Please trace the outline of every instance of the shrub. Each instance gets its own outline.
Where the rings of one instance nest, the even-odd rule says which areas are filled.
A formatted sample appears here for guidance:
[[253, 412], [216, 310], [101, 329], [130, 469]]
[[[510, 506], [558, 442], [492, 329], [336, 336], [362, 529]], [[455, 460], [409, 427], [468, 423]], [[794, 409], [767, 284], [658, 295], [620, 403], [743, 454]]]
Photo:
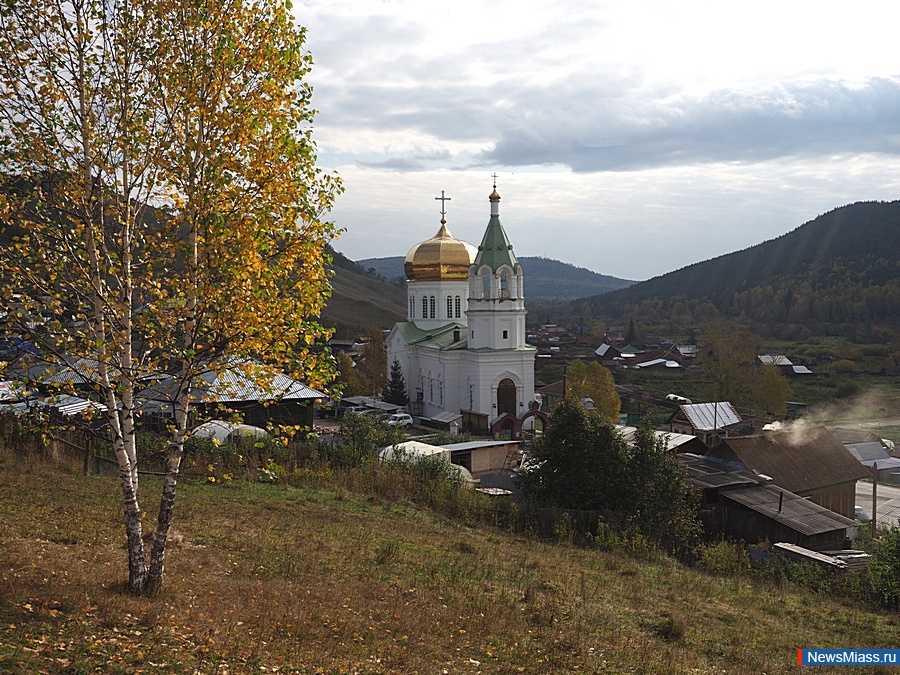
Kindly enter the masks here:
[[730, 575], [747, 573], [750, 569], [750, 560], [748, 552], [742, 544], [720, 540], [701, 547], [701, 560], [704, 567], [711, 572], [724, 575]]
[[833, 362], [831, 368], [832, 372], [839, 373], [856, 373], [859, 369], [857, 365], [854, 361], [847, 359], [840, 359]]
[[834, 397], [838, 399], [851, 398], [860, 393], [860, 385], [853, 381], [846, 381], [840, 383], [834, 390]]
[[874, 545], [867, 572], [873, 593], [881, 604], [890, 609], [900, 609], [900, 528], [892, 528], [881, 537]]

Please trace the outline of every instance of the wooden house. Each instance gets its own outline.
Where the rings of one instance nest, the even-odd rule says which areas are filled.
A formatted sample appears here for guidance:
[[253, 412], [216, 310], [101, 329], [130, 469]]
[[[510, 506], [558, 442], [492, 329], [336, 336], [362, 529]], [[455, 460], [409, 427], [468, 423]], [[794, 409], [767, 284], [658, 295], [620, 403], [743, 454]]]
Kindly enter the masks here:
[[713, 538], [722, 535], [754, 544], [762, 541], [791, 543], [816, 551], [830, 550], [846, 548], [847, 542], [855, 539], [858, 531], [856, 522], [789, 491], [760, 476], [729, 466], [723, 462], [691, 454], [679, 454], [679, 462], [686, 472], [689, 483], [701, 492], [701, 522], [708, 537]]
[[870, 476], [869, 470], [860, 463], [841, 442], [824, 427], [794, 426], [780, 431], [765, 431], [758, 435], [728, 438], [707, 454], [769, 477], [781, 488], [796, 494], [848, 518], [855, 516], [855, 493], [857, 480]]
[[680, 404], [668, 421], [669, 430], [675, 433], [691, 434], [699, 437], [708, 445], [713, 444], [719, 436], [726, 435], [729, 431], [738, 429], [742, 424], [742, 418], [730, 402], [712, 402], [710, 403], [688, 404]]

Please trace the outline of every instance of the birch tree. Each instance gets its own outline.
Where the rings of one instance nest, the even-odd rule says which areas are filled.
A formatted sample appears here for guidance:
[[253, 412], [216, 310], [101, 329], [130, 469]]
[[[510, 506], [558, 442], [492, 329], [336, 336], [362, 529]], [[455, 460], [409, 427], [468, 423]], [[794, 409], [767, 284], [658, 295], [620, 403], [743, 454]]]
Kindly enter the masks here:
[[[210, 368], [264, 361], [316, 385], [329, 373], [329, 361], [313, 346], [327, 334], [315, 320], [328, 294], [325, 245], [337, 232], [323, 217], [341, 188], [337, 178], [318, 171], [311, 130], [310, 88], [303, 81], [312, 61], [303, 48], [304, 35], [278, 0], [247, 3], [237, 0], [209, 4], [192, 0], [113, 0], [95, 4], [81, 0], [3, 0], [0, 11], [0, 98], [0, 156], [4, 175], [2, 272], [7, 306], [16, 305], [18, 318], [45, 317], [33, 333], [47, 362], [59, 365], [76, 357], [106, 407], [111, 437], [119, 466], [128, 546], [129, 588], [133, 593], [157, 592], [163, 582], [166, 546], [196, 378]], [[172, 373], [177, 383], [169, 457], [149, 558], [144, 547], [135, 438], [135, 393], [144, 377]], [[265, 365], [248, 374], [264, 377]]]
[[594, 401], [595, 411], [606, 421], [614, 424], [619, 422], [621, 401], [616, 391], [613, 377], [609, 370], [595, 361], [588, 361], [576, 360], [566, 369], [565, 378], [565, 392], [566, 398], [577, 402], [587, 397]]

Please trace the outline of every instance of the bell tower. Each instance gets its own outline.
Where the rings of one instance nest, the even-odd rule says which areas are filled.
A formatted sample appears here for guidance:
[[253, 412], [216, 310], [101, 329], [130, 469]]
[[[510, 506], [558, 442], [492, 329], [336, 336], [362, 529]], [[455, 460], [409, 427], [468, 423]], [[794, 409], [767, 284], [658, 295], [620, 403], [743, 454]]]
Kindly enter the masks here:
[[468, 271], [468, 308], [467, 313], [468, 349], [510, 350], [523, 348], [526, 343], [524, 289], [524, 274], [501, 222], [499, 214], [500, 196], [497, 191], [495, 173], [493, 190], [489, 197], [490, 205], [490, 219], [475, 258]]

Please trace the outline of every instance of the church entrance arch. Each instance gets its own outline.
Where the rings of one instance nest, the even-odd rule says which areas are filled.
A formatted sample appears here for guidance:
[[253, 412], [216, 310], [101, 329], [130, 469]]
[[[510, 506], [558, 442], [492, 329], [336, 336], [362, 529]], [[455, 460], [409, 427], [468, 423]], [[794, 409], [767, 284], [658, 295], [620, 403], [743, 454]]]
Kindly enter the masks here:
[[505, 413], [516, 416], [516, 386], [512, 379], [505, 378], [498, 383], [497, 392], [497, 416], [501, 415]]

